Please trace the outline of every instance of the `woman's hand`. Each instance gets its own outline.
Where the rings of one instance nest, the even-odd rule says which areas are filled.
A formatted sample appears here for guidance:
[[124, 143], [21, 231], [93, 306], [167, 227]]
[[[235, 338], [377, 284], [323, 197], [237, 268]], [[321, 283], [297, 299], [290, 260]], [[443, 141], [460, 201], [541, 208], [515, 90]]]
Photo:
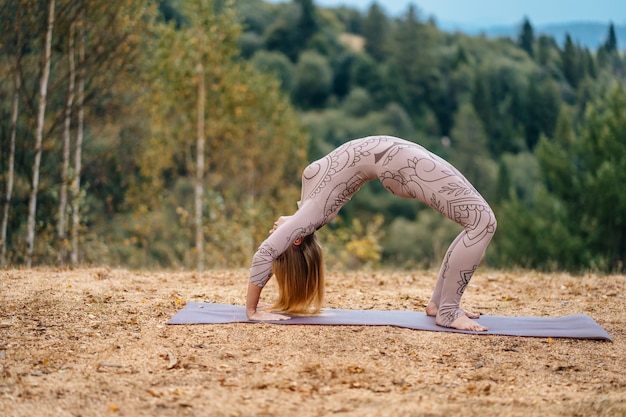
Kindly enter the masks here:
[[293, 216], [280, 216], [275, 223], [274, 221], [273, 227], [269, 232], [270, 235], [280, 226], [290, 219]]
[[266, 321], [287, 320], [291, 317], [281, 314], [280, 314], [257, 310], [252, 313], [247, 313], [248, 320], [261, 321]]
[[246, 304], [246, 315], [249, 320], [258, 321], [286, 320], [291, 317], [280, 314], [263, 311], [264, 308], [270, 307], [267, 304], [259, 302], [260, 295], [263, 287], [259, 287], [249, 282]]

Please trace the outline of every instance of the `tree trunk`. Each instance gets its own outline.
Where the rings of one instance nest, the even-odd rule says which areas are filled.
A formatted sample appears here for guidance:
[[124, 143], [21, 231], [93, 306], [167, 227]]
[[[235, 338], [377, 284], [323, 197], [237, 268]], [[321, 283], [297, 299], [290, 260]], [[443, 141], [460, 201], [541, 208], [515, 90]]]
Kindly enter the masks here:
[[50, 72], [52, 35], [54, 24], [55, 0], [50, 0], [49, 5], [49, 12], [47, 29], [45, 43], [45, 48], [44, 63], [40, 82], [39, 105], [36, 132], [35, 153], [35, 157], [33, 165], [33, 173], [32, 188], [29, 203], [27, 238], [28, 251], [27, 256], [27, 267], [31, 267], [33, 258], [35, 239], [35, 227], [37, 200], [37, 196], [39, 184], [39, 171], [41, 162], [43, 141], [43, 132], [45, 116], [48, 81]]
[[8, 245], [7, 240], [7, 233], [10, 203], [11, 202], [14, 180], [15, 148], [16, 141], [17, 121], [19, 109], [19, 92], [21, 85], [20, 73], [21, 69], [22, 45], [22, 37], [21, 18], [22, 20], [21, 8], [18, 8], [16, 22], [17, 35], [16, 54], [16, 58], [14, 72], [14, 92], [12, 102], [12, 110], [10, 130], [10, 134], [9, 157], [7, 170], [6, 191], [3, 206], [3, 212], [2, 223], [0, 231], [0, 266], [6, 267], [7, 263], [6, 254]]
[[67, 244], [67, 210], [70, 156], [71, 138], [71, 116], [75, 90], [75, 83], [74, 36], [75, 24], [73, 21], [69, 28], [68, 51], [68, 65], [69, 69], [68, 94], [65, 109], [65, 119], [63, 143], [61, 182], [59, 208], [58, 231], [57, 229], [59, 246], [58, 259], [58, 263], [63, 266], [66, 262]]
[[196, 239], [197, 261], [197, 267], [198, 271], [204, 270], [204, 238], [202, 204], [203, 188], [204, 166], [205, 130], [204, 124], [205, 120], [205, 85], [204, 68], [201, 63], [197, 65], [198, 79], [198, 91], [197, 114], [197, 146], [195, 191], [194, 195], [195, 199], [195, 217]]
[[85, 45], [86, 41], [85, 28], [86, 21], [84, 9], [81, 13], [80, 24], [79, 57], [78, 86], [78, 115], [77, 132], [74, 163], [74, 175], [72, 183], [72, 230], [71, 235], [72, 239], [71, 265], [77, 265], [78, 261], [78, 241], [80, 221], [80, 184], [82, 164], [82, 148], [84, 133], [84, 107], [85, 73]]

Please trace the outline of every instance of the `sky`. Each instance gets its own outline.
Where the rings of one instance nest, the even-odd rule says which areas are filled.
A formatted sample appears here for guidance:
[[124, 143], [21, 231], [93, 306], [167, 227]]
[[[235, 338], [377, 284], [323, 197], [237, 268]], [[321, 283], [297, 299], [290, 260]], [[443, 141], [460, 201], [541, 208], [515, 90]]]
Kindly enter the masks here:
[[[406, 11], [409, 4], [413, 3], [424, 17], [434, 16], [439, 25], [460, 24], [479, 27], [519, 24], [526, 16], [533, 26], [556, 23], [573, 22], [592, 22], [626, 24], [626, 0], [377, 0], [378, 4], [385, 9], [388, 15], [393, 16], [399, 15]], [[374, 0], [315, 0], [316, 5], [322, 7], [337, 7], [343, 5], [354, 7], [365, 11]], [[272, 0], [276, 2], [284, 0]]]

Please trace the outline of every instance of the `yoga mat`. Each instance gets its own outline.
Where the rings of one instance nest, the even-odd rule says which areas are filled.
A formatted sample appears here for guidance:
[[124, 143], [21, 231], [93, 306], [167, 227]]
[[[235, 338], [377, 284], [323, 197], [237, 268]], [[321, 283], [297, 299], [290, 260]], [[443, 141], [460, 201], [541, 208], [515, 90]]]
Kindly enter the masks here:
[[[472, 334], [562, 338], [612, 340], [608, 333], [590, 317], [584, 314], [556, 317], [513, 317], [482, 315], [476, 320], [490, 330], [483, 332], [464, 331], [436, 326], [434, 317], [427, 316], [424, 312], [402, 311], [324, 309], [320, 314], [312, 316], [293, 316], [290, 320], [269, 321], [269, 323], [285, 325], [349, 325], [394, 326], [418, 330], [451, 332]], [[189, 302], [167, 323], [172, 325], [180, 324], [258, 323], [247, 319], [244, 306], [197, 302]]]

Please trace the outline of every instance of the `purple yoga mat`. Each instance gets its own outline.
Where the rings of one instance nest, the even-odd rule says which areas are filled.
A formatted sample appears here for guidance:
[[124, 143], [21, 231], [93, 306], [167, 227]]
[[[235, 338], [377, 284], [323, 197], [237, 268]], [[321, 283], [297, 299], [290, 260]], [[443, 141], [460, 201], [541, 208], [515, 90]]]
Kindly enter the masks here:
[[[590, 317], [584, 314], [556, 317], [511, 317], [482, 315], [477, 321], [490, 329], [486, 332], [477, 332], [463, 331], [437, 326], [433, 317], [427, 316], [424, 312], [403, 311], [356, 310], [324, 309], [320, 314], [312, 316], [295, 316], [288, 320], [272, 321], [270, 323], [285, 325], [350, 325], [393, 326], [426, 331], [437, 331], [489, 335], [497, 335], [562, 338], [612, 340], [608, 333]], [[213, 324], [236, 323], [256, 323], [247, 319], [244, 306], [211, 303], [189, 302], [167, 324]]]

